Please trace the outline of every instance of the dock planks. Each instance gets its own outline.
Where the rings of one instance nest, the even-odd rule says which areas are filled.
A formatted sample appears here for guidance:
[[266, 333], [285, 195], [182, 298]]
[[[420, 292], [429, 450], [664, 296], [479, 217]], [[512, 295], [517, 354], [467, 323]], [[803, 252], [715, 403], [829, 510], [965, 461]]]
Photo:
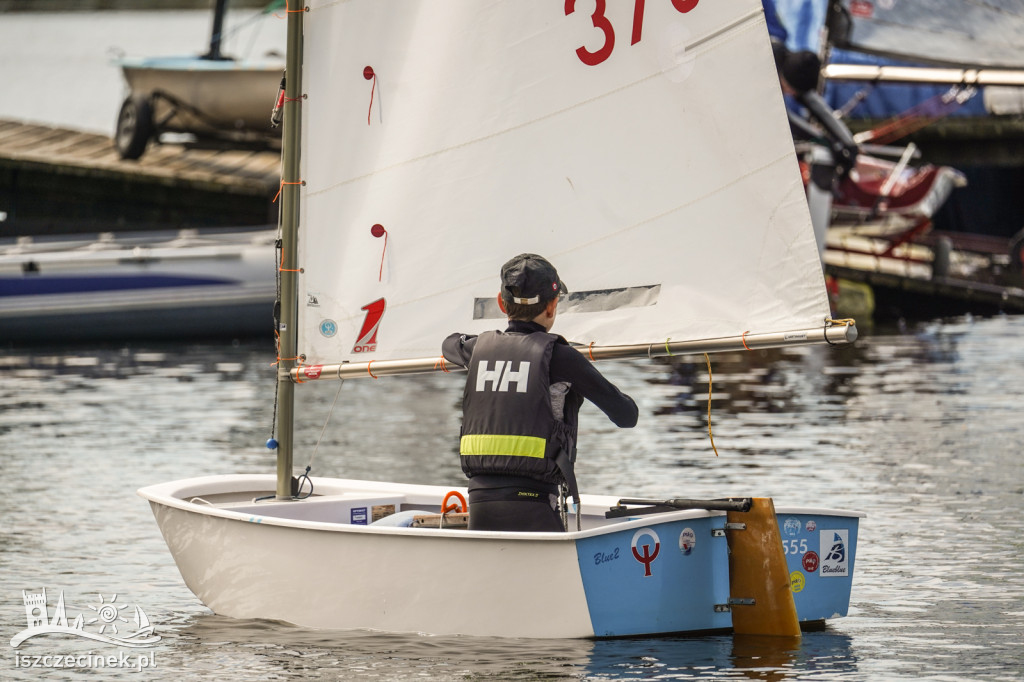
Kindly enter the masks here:
[[264, 150], [194, 148], [180, 144], [151, 144], [140, 160], [127, 161], [120, 159], [109, 136], [11, 120], [0, 120], [0, 218], [0, 231], [4, 234], [27, 234], [126, 229], [156, 229], [226, 225], [246, 225], [272, 222], [277, 209], [270, 204], [280, 185], [280, 152]]

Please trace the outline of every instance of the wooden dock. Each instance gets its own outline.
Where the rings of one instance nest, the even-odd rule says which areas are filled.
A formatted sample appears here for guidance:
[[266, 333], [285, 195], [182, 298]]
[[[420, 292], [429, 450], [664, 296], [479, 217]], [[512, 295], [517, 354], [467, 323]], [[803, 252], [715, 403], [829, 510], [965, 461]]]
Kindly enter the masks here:
[[277, 221], [277, 206], [271, 202], [279, 189], [280, 155], [276, 150], [202, 149], [180, 144], [152, 144], [138, 161], [121, 161], [109, 136], [14, 121], [0, 120], [0, 236], [269, 224]]

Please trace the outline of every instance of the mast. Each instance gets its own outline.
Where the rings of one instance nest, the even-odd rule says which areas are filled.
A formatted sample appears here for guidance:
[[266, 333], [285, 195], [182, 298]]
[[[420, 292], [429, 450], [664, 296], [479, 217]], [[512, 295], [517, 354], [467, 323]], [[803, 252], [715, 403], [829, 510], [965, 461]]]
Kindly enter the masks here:
[[216, 0], [215, 4], [213, 22], [211, 33], [210, 45], [208, 53], [202, 56], [203, 59], [218, 60], [226, 59], [221, 53], [221, 44], [223, 32], [223, 22], [226, 10], [227, 0]]
[[277, 430], [278, 442], [276, 498], [289, 500], [292, 496], [292, 473], [294, 433], [294, 384], [290, 377], [291, 370], [296, 366], [297, 346], [297, 296], [299, 192], [300, 184], [299, 166], [301, 131], [301, 108], [303, 28], [304, 9], [292, 9], [287, 5], [287, 49], [282, 151], [281, 224], [282, 240], [280, 269], [281, 291], [279, 330], [278, 397], [279, 401]]

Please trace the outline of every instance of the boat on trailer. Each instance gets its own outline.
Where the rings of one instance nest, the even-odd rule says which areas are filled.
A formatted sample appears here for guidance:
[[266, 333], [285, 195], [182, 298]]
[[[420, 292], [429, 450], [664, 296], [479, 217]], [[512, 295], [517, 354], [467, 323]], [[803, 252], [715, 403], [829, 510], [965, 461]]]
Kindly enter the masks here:
[[[123, 58], [119, 63], [128, 91], [119, 111], [114, 136], [115, 147], [122, 159], [137, 159], [143, 155], [150, 140], [160, 140], [164, 134], [184, 134], [194, 138], [196, 145], [262, 148], [277, 147], [281, 131], [271, 122], [271, 114], [282, 76], [284, 61], [276, 52], [257, 58], [238, 59], [227, 56], [222, 52], [225, 19], [228, 0], [215, 0], [209, 51], [199, 56]], [[268, 12], [276, 3], [271, 3], [263, 13]]]
[[[854, 341], [853, 321], [830, 319], [824, 279], [759, 1], [677, 0], [636, 5], [464, 0], [313, 2], [288, 9], [288, 75], [284, 109], [277, 418], [269, 445], [277, 451], [277, 473], [204, 476], [141, 488], [187, 586], [214, 612], [231, 617], [274, 619], [310, 627], [510, 637], [609, 637], [716, 631], [797, 636], [804, 626], [847, 614], [856, 559], [859, 511], [775, 506], [769, 498], [725, 496], [702, 500], [585, 494], [566, 510], [566, 533], [468, 531], [463, 487], [321, 477], [296, 466], [295, 393], [311, 382], [379, 379], [380, 390], [401, 390], [401, 374], [457, 371], [440, 357], [440, 343], [452, 330], [474, 334], [503, 325], [494, 297], [499, 265], [517, 252], [542, 252], [556, 263], [573, 292], [559, 303], [558, 330], [593, 362]], [[364, 443], [360, 456], [371, 456], [375, 443]]]

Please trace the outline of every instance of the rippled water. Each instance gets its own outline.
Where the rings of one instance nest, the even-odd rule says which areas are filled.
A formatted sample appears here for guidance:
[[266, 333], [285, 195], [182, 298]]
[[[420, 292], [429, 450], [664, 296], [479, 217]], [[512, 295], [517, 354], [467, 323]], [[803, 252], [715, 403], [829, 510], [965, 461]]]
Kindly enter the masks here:
[[[794, 644], [726, 636], [598, 641], [533, 641], [327, 632], [270, 622], [233, 620], [210, 614], [184, 586], [137, 487], [207, 473], [271, 471], [274, 463], [263, 444], [271, 432], [273, 379], [271, 347], [251, 345], [0, 351], [0, 673], [0, 678], [30, 679], [41, 672], [14, 667], [16, 653], [107, 653], [112, 647], [53, 635], [35, 638], [14, 651], [6, 641], [25, 627], [22, 591], [47, 590], [51, 610], [63, 589], [69, 619], [108, 603], [142, 606], [161, 638], [144, 678], [299, 679], [818, 679], [1018, 679], [1024, 667], [1024, 570], [1020, 567], [1024, 519], [1021, 399], [1024, 317], [944, 322], [867, 336], [851, 348], [819, 348], [713, 356], [712, 423], [717, 458], [707, 435], [708, 373], [703, 357], [677, 359], [672, 363], [630, 361], [601, 367], [641, 405], [641, 423], [631, 432], [614, 429], [591, 408], [584, 410], [579, 475], [584, 490], [628, 495], [706, 497], [755, 494], [774, 497], [777, 505], [806, 504], [865, 510], [850, 615]], [[312, 465], [314, 475], [461, 484], [456, 452], [461, 378], [443, 375], [312, 384], [300, 388], [297, 465], [303, 465], [324, 431]], [[105, 669], [103, 677], [138, 673]], [[329, 427], [322, 428], [337, 395]]]

